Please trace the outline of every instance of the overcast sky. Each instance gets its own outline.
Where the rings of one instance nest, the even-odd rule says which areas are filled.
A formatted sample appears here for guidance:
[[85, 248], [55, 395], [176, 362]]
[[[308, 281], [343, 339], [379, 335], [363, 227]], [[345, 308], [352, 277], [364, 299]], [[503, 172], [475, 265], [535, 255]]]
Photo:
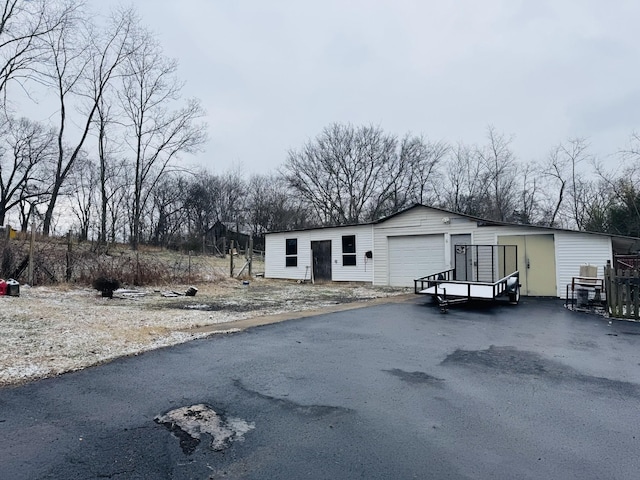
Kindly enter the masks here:
[[[638, 27], [640, 4], [637, 0], [522, 0], [458, 0], [454, 1], [398, 0], [136, 0], [133, 4], [147, 27], [157, 33], [167, 55], [178, 59], [186, 97], [200, 97], [207, 112], [210, 141], [196, 161], [219, 174], [239, 164], [251, 173], [271, 173], [285, 161], [288, 150], [298, 148], [332, 122], [377, 126], [400, 137], [409, 131], [431, 140], [482, 144], [489, 124], [499, 132], [514, 137], [513, 148], [518, 158], [525, 161], [542, 160], [553, 146], [571, 137], [587, 137], [593, 153], [603, 159], [625, 147], [632, 132], [640, 129], [640, 37]], [[97, 10], [128, 2], [91, 0]]]

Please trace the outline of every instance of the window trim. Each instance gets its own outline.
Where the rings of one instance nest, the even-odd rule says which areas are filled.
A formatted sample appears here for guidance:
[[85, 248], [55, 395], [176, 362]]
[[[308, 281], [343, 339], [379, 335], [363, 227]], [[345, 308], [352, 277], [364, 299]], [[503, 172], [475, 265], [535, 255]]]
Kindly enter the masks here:
[[[351, 234], [349, 235], [342, 235], [341, 241], [342, 247], [342, 266], [346, 266], [349, 267], [353, 266], [357, 266], [357, 239], [355, 234]], [[350, 242], [348, 241], [352, 238], [353, 239], [351, 248], [350, 246]], [[345, 244], [345, 240], [347, 240], [347, 244]]]
[[298, 238], [285, 238], [285, 268], [293, 267], [297, 267], [298, 263]]

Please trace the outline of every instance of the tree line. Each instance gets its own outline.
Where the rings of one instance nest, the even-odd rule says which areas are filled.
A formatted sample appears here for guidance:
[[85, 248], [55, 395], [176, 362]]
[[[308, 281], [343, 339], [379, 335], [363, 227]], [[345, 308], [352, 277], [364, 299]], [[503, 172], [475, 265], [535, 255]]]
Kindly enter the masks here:
[[157, 245], [184, 243], [198, 244], [216, 222], [221, 222], [233, 229], [259, 236], [267, 232], [311, 227], [355, 224], [377, 220], [418, 203], [434, 206], [488, 220], [636, 236], [640, 236], [640, 138], [633, 136], [630, 148], [619, 151], [618, 172], [606, 171], [590, 153], [588, 143], [583, 139], [567, 140], [550, 149], [548, 156], [538, 163], [520, 161], [512, 148], [512, 140], [489, 126], [483, 145], [458, 144], [453, 145], [409, 134], [398, 137], [373, 126], [357, 126], [336, 123], [329, 126], [300, 148], [289, 151], [286, 159], [275, 173], [245, 176], [240, 169], [218, 175], [203, 170], [195, 174], [184, 172], [168, 172], [151, 194], [152, 200], [145, 215], [145, 241]]
[[[166, 57], [158, 41], [132, 9], [115, 9], [107, 21], [96, 19], [79, 0], [7, 0], [0, 9], [0, 225], [11, 215], [25, 231], [34, 221], [46, 236], [56, 231], [56, 225], [71, 218], [80, 238], [103, 242], [128, 241], [135, 250], [142, 242], [164, 246], [197, 246], [218, 221], [236, 231], [260, 236], [269, 231], [370, 222], [420, 203], [490, 220], [640, 236], [640, 137], [633, 133], [628, 146], [615, 153], [617, 170], [605, 169], [592, 154], [586, 139], [568, 139], [549, 149], [547, 157], [535, 162], [522, 161], [513, 150], [513, 139], [489, 126], [482, 144], [450, 143], [408, 133], [400, 137], [373, 125], [330, 124], [300, 147], [283, 153], [283, 164], [274, 172], [262, 175], [246, 173], [240, 168], [220, 174], [186, 168], [181, 161], [185, 155], [199, 151], [208, 137], [200, 100], [184, 98], [176, 61]], [[26, 105], [40, 112], [46, 123], [24, 115]]]
[[[96, 18], [80, 0], [4, 0], [0, 6], [0, 224], [4, 224], [8, 213], [16, 211], [22, 230], [37, 220], [45, 236], [52, 233], [59, 218], [66, 216], [71, 204], [82, 236], [86, 237], [92, 227], [103, 243], [121, 227], [135, 249], [144, 236], [144, 225], [153, 192], [181, 154], [196, 152], [206, 140], [206, 125], [202, 122], [203, 110], [198, 99], [183, 99], [182, 84], [177, 75], [177, 62], [165, 56], [155, 36], [145, 28], [134, 10], [122, 8], [113, 11], [108, 19]], [[23, 115], [29, 109], [48, 119], [46, 123]]]
[[513, 138], [498, 132], [492, 125], [487, 128], [484, 142], [478, 145], [429, 141], [422, 136], [408, 134], [401, 138], [386, 133], [379, 127], [333, 124], [326, 128], [315, 138], [299, 149], [290, 151], [281, 171], [289, 187], [302, 198], [316, 224], [333, 225], [373, 221], [417, 203], [429, 205], [485, 219], [503, 222], [582, 230], [640, 237], [640, 136], [633, 134], [627, 147], [616, 152], [616, 169], [606, 169], [590, 151], [588, 141], [581, 138], [568, 139], [551, 148], [546, 158], [533, 162], [521, 161], [512, 148]]

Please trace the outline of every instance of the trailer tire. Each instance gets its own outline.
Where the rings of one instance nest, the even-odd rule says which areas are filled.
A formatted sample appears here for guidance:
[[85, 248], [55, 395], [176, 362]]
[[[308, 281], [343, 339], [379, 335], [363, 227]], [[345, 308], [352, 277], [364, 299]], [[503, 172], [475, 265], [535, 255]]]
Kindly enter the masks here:
[[515, 292], [511, 293], [509, 293], [509, 303], [513, 305], [517, 305], [519, 303], [520, 297], [520, 288], [521, 287], [517, 286]]

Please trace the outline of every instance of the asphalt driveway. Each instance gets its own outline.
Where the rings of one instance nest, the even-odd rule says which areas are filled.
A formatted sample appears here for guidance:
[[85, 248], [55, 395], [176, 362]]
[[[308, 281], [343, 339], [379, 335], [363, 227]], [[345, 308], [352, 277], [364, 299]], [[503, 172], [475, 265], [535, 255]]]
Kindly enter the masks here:
[[497, 305], [452, 310], [445, 315], [419, 297], [408, 301], [328, 314], [259, 327], [241, 333], [200, 340], [19, 387], [0, 389], [0, 477], [10, 479], [219, 479], [327, 479], [492, 478], [633, 479], [640, 470], [640, 325], [566, 311], [559, 301], [524, 299], [519, 306]]

